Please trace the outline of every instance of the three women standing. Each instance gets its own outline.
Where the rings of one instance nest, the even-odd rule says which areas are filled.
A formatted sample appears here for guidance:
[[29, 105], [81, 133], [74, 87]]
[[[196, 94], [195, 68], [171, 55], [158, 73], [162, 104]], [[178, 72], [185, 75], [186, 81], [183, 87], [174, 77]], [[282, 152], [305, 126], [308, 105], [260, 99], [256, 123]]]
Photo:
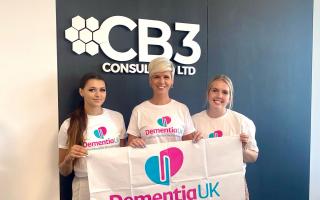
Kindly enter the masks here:
[[[169, 92], [173, 85], [175, 69], [171, 61], [163, 57], [159, 57], [151, 61], [148, 66], [149, 74], [149, 84], [152, 90], [152, 97], [138, 105], [133, 109], [128, 128], [128, 143], [131, 147], [142, 148], [149, 144], [177, 141], [186, 140], [193, 140], [196, 142], [204, 136], [208, 138], [226, 136], [239, 136], [243, 146], [243, 156], [244, 168], [246, 163], [255, 162], [259, 152], [255, 138], [255, 125], [250, 119], [241, 114], [231, 110], [233, 102], [233, 86], [231, 81], [226, 75], [220, 75], [216, 77], [209, 83], [207, 91], [207, 97], [208, 105], [206, 110], [196, 114], [191, 118], [188, 108], [183, 104], [175, 100], [170, 98]], [[85, 200], [89, 199], [89, 192], [85, 158], [87, 155], [87, 151], [83, 144], [90, 137], [89, 134], [93, 134], [97, 137], [102, 137], [103, 130], [107, 130], [118, 138], [117, 142], [109, 146], [125, 146], [126, 133], [122, 114], [102, 107], [106, 97], [106, 85], [103, 79], [99, 75], [93, 74], [87, 74], [81, 80], [79, 92], [83, 99], [83, 105], [73, 112], [70, 118], [64, 121], [60, 128], [59, 137], [59, 167], [61, 175], [69, 175], [74, 169], [75, 173], [75, 178], [73, 182], [73, 199], [81, 199]]]

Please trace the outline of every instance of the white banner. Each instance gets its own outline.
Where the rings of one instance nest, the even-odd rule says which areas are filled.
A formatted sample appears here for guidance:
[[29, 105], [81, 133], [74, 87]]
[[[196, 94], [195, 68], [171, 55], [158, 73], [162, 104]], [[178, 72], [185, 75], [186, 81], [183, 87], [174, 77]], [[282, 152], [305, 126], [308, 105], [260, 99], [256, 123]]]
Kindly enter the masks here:
[[87, 165], [90, 193], [91, 200], [185, 200], [205, 199], [240, 200], [245, 199], [245, 189], [241, 142], [238, 137], [222, 137], [213, 139], [205, 139], [195, 144], [190, 141], [166, 143], [149, 145], [145, 148], [141, 149], [139, 148], [135, 149], [130, 147], [102, 149], [89, 151], [89, 155], [87, 158]]

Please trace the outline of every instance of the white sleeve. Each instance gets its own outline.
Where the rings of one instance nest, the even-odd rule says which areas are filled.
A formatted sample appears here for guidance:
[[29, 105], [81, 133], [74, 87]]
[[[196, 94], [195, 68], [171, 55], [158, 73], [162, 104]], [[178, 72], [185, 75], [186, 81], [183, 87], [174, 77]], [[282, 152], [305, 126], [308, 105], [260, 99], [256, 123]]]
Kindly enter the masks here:
[[139, 137], [141, 137], [141, 135], [138, 125], [138, 112], [136, 107], [135, 107], [132, 112], [129, 123], [127, 133], [134, 136]]
[[242, 128], [242, 132], [248, 134], [249, 138], [249, 140], [246, 146], [246, 148], [247, 148], [251, 150], [255, 150], [253, 151], [259, 152], [259, 151], [255, 137], [256, 129], [255, 125], [254, 125], [253, 121], [247, 118], [244, 120], [243, 121], [241, 127]]
[[64, 121], [61, 126], [59, 131], [58, 138], [58, 147], [62, 149], [68, 149], [67, 141], [68, 139], [67, 131], [69, 127], [70, 120], [68, 119]]
[[127, 137], [125, 125], [123, 115], [119, 113], [119, 118], [120, 132], [119, 138], [122, 139], [126, 139]]
[[185, 128], [184, 135], [187, 135], [192, 133], [196, 131], [196, 130], [193, 123], [189, 110], [185, 105], [185, 112], [184, 116], [185, 120]]
[[196, 130], [199, 131], [198, 122], [198, 118], [200, 118], [196, 115], [198, 114], [194, 114], [191, 118], [192, 118], [193, 123]]

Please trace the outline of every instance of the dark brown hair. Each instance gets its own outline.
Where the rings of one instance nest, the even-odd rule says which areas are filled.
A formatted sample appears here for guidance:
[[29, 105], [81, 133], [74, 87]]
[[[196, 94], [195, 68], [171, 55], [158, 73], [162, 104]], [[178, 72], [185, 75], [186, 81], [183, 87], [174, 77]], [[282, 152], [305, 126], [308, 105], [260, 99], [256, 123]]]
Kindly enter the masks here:
[[[73, 145], [83, 145], [83, 134], [87, 127], [87, 115], [84, 109], [84, 101], [82, 100], [80, 105], [75, 111], [70, 114], [70, 123], [69, 127], [67, 131], [68, 137], [68, 149], [70, 150]], [[89, 80], [93, 79], [105, 81], [101, 76], [101, 75], [94, 73], [87, 73], [80, 79], [80, 83], [79, 88], [84, 89], [84, 88]]]

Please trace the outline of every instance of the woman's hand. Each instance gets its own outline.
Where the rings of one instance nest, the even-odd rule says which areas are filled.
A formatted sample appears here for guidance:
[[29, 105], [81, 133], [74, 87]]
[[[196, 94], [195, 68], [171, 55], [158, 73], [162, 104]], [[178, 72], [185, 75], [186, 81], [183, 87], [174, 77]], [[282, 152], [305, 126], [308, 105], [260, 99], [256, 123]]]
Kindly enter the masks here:
[[69, 152], [68, 153], [65, 158], [66, 161], [72, 161], [77, 158], [82, 158], [87, 156], [88, 155], [87, 151], [83, 146], [77, 145], [73, 145]]
[[143, 139], [132, 135], [128, 134], [128, 145], [134, 148], [145, 148], [146, 146], [146, 145]]
[[246, 163], [252, 163], [256, 161], [258, 157], [258, 152], [255, 151], [247, 148], [246, 145], [247, 145], [249, 141], [249, 137], [248, 134], [242, 133], [240, 135], [240, 141], [242, 142], [243, 152], [243, 161]]
[[191, 133], [187, 135], [182, 136], [182, 140], [184, 141], [187, 140], [191, 140], [195, 143], [196, 143], [200, 140], [204, 138], [203, 137], [201, 133], [197, 131], [192, 133]]
[[249, 138], [248, 134], [244, 133], [241, 133], [240, 136], [240, 140], [242, 143], [243, 148], [245, 148], [248, 142], [249, 142]]
[[203, 139], [203, 135], [199, 132], [197, 131], [193, 133], [193, 137], [192, 141], [195, 143], [196, 143], [200, 140]]

